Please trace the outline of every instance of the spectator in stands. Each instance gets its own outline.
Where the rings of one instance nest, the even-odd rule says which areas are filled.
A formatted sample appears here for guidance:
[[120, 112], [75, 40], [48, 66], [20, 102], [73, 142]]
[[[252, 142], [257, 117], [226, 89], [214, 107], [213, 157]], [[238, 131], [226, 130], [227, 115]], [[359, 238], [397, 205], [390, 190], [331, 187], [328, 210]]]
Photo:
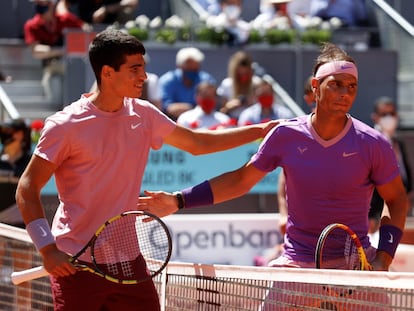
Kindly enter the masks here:
[[29, 161], [31, 157], [31, 128], [21, 119], [14, 119], [0, 124], [0, 140], [2, 148], [0, 155], [0, 222], [6, 223], [15, 226], [24, 227], [23, 220], [15, 200], [15, 194], [18, 181]]
[[[88, 272], [77, 270], [69, 259], [71, 254], [78, 252], [85, 244], [85, 237], [89, 237], [110, 217], [129, 210], [136, 210], [143, 176], [150, 149], [160, 149], [164, 142], [192, 154], [203, 154], [226, 150], [264, 137], [278, 122], [274, 121], [264, 124], [213, 131], [195, 131], [178, 125], [159, 110], [147, 102], [139, 99], [146, 76], [144, 55], [145, 47], [135, 37], [111, 28], [97, 34], [89, 46], [89, 58], [97, 83], [98, 90], [91, 94], [84, 94], [79, 99], [47, 119], [40, 138], [30, 162], [20, 179], [16, 193], [17, 202], [25, 222], [27, 231], [42, 256], [44, 268], [49, 271], [55, 311], [90, 310], [117, 310], [160, 311], [159, 298], [152, 279], [133, 285], [125, 285], [108, 282]], [[60, 202], [50, 230], [40, 198], [40, 191], [54, 174]], [[140, 256], [131, 265], [141, 273], [147, 269]], [[125, 258], [119, 258], [123, 262], [113, 263], [117, 268], [125, 264]]]
[[[378, 98], [375, 103], [374, 110], [371, 117], [374, 122], [374, 128], [383, 133], [390, 142], [391, 143], [397, 159], [401, 175], [409, 200], [409, 205], [411, 208], [412, 190], [412, 175], [409, 160], [404, 142], [396, 136], [396, 131], [398, 127], [399, 119], [397, 107], [393, 99], [389, 97], [384, 96]], [[374, 232], [378, 230], [384, 207], [384, 199], [379, 194], [377, 189], [375, 188], [371, 202], [371, 207], [369, 211], [370, 228], [370, 232]]]
[[368, 15], [365, 0], [337, 0], [333, 1], [329, 0], [311, 0], [310, 12], [311, 16], [316, 16], [320, 17], [324, 20], [329, 20], [334, 17], [340, 18], [343, 27], [366, 26], [368, 22]]
[[305, 80], [304, 87], [304, 95], [303, 97], [306, 104], [310, 112], [314, 112], [316, 103], [315, 100], [315, 96], [311, 83], [313, 77], [311, 76], [310, 76]]
[[294, 117], [293, 113], [286, 107], [276, 102], [276, 95], [273, 89], [273, 85], [269, 82], [263, 79], [254, 87], [254, 94], [256, 99], [256, 103], [242, 111], [238, 120], [238, 125], [240, 126], [259, 123], [264, 122], [271, 120], [282, 119], [288, 119]]
[[254, 85], [260, 81], [259, 77], [255, 75], [252, 66], [252, 58], [246, 51], [236, 51], [230, 58], [228, 64], [228, 73], [227, 77], [223, 79], [218, 88], [217, 92], [222, 100], [222, 106], [219, 111], [227, 114], [234, 119], [238, 119], [242, 111], [253, 104], [255, 99], [254, 94]]
[[217, 106], [217, 102], [216, 85], [206, 81], [198, 84], [196, 88], [196, 100], [197, 106], [181, 114], [177, 119], [177, 123], [183, 126], [194, 129], [200, 128], [209, 129], [215, 129], [219, 127], [227, 127], [230, 123], [230, 119], [227, 115], [216, 110]]
[[42, 60], [43, 66], [43, 72], [42, 85], [44, 89], [46, 100], [54, 104], [61, 106], [63, 102], [63, 84], [64, 66], [62, 60], [64, 52], [63, 46], [64, 42], [64, 30], [68, 28], [75, 28], [89, 30], [90, 26], [68, 11], [64, 11], [56, 12], [56, 0], [30, 0], [34, 3], [35, 15], [24, 23], [24, 35], [26, 44], [30, 46], [32, 50], [32, 54], [34, 58]]
[[56, 14], [58, 14], [62, 15], [68, 13], [68, 12], [76, 15], [77, 13], [77, 5], [79, 1], [80, 0], [57, 0], [56, 9]]
[[201, 65], [204, 60], [204, 54], [198, 49], [194, 47], [187, 47], [179, 50], [176, 55], [176, 69], [167, 72], [160, 76], [159, 82], [161, 93], [162, 108], [164, 112], [172, 118], [176, 120], [180, 114], [195, 107], [195, 90], [197, 85], [203, 81], [208, 81], [214, 84], [216, 83], [216, 79], [208, 72], [201, 70]]
[[295, 16], [299, 16], [303, 18], [306, 18], [310, 16], [310, 5], [312, 0], [292, 0], [288, 3], [287, 8], [287, 10], [294, 24]]
[[0, 82], [10, 83], [12, 81], [12, 77], [9, 75], [4, 74], [1, 70], [0, 72]]
[[[349, 115], [358, 91], [358, 70], [353, 58], [343, 50], [331, 43], [327, 43], [323, 47], [314, 65], [312, 84], [316, 98], [316, 107], [315, 112], [283, 122], [267, 135], [257, 151], [248, 162], [238, 169], [224, 173], [194, 186], [172, 193], [161, 191], [144, 191], [146, 197], [140, 197], [138, 207], [145, 208], [161, 217], [174, 213], [181, 208], [193, 208], [215, 204], [239, 197], [245, 194], [269, 172], [279, 167], [283, 168], [286, 179], [286, 190], [288, 201], [288, 215], [283, 254], [268, 265], [286, 267], [315, 268], [315, 250], [319, 235], [326, 226], [335, 222], [348, 224], [359, 237], [368, 259], [375, 271], [388, 271], [402, 236], [406, 218], [408, 202], [395, 154], [386, 138], [374, 129]], [[377, 249], [371, 245], [368, 235], [368, 217], [369, 203], [375, 186], [389, 208], [389, 215], [381, 220], [379, 245]], [[325, 266], [334, 269], [344, 269], [348, 267], [346, 260], [341, 254], [341, 249], [336, 247], [324, 248], [324, 253], [329, 259], [325, 261]], [[282, 299], [292, 299], [287, 295], [279, 296], [280, 291], [271, 291], [271, 295], [275, 295]], [[278, 306], [274, 306], [264, 310], [276, 310]]]
[[284, 30], [292, 27], [292, 22], [288, 10], [288, 4], [292, 0], [262, 0], [261, 2], [260, 9], [261, 13], [252, 21], [255, 29], [266, 29], [275, 28]]
[[226, 43], [230, 46], [240, 46], [245, 44], [248, 42], [250, 33], [250, 25], [247, 21], [243, 20], [240, 16], [242, 11], [242, 0], [220, 0], [220, 13], [216, 16], [211, 16], [207, 19], [206, 23], [211, 27], [225, 30], [228, 36], [227, 42]]
[[219, 0], [197, 0], [197, 1], [204, 10], [211, 15], [218, 15], [220, 12], [220, 5]]
[[93, 24], [112, 24], [116, 22], [124, 25], [127, 21], [135, 19], [136, 15], [136, 11], [139, 5], [139, 0], [78, 0], [78, 16], [83, 20], [88, 23]]

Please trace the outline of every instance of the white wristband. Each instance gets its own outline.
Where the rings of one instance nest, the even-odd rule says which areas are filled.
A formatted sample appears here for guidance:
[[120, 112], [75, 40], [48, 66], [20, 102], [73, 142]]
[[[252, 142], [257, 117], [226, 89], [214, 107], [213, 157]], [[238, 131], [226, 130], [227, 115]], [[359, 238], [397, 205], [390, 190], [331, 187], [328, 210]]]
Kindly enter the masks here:
[[39, 218], [29, 223], [26, 227], [26, 229], [33, 242], [33, 243], [38, 251], [47, 245], [55, 243], [55, 239], [51, 232], [51, 230], [48, 221], [44, 218]]

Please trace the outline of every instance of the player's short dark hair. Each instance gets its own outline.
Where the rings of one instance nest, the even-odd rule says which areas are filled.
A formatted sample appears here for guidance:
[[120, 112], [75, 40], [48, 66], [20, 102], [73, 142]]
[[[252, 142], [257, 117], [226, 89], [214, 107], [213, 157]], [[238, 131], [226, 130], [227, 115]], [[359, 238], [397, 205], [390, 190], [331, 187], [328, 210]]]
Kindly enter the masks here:
[[104, 65], [108, 65], [118, 71], [121, 65], [125, 63], [126, 59], [126, 56], [131, 55], [140, 54], [145, 55], [146, 51], [142, 43], [136, 38], [122, 31], [114, 29], [107, 29], [97, 34], [91, 43], [89, 49], [89, 59], [98, 84], [100, 84], [100, 77], [101, 71]]

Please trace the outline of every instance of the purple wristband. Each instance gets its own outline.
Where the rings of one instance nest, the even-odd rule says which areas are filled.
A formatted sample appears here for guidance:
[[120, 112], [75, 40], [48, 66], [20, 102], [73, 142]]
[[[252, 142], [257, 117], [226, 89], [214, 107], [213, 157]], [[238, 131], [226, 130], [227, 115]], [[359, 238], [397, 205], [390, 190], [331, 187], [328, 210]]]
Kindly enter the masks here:
[[184, 189], [181, 192], [184, 198], [185, 206], [187, 208], [199, 207], [200, 206], [210, 205], [214, 203], [213, 195], [211, 187], [207, 180], [195, 186]]
[[395, 253], [401, 239], [403, 232], [397, 227], [393, 225], [387, 224], [380, 226], [379, 233], [379, 242], [377, 251], [384, 251], [389, 254], [393, 259], [395, 254]]
[[39, 218], [29, 223], [26, 227], [26, 229], [34, 244], [37, 250], [41, 249], [47, 245], [54, 243], [55, 243], [55, 239], [51, 232], [50, 227], [48, 221], [44, 218]]

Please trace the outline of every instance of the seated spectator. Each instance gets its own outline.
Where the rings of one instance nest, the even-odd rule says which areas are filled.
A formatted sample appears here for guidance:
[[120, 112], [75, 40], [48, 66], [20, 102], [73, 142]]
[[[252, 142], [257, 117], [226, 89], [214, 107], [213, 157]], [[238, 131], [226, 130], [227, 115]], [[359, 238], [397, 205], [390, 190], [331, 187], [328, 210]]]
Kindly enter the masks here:
[[62, 11], [56, 12], [56, 0], [30, 0], [34, 3], [35, 15], [24, 23], [24, 36], [26, 44], [30, 46], [32, 50], [32, 54], [34, 58], [42, 60], [43, 66], [43, 72], [42, 85], [44, 89], [46, 100], [54, 104], [62, 105], [63, 101], [63, 84], [64, 66], [61, 59], [64, 53], [63, 45], [64, 41], [64, 30], [68, 28], [75, 28], [87, 30], [90, 29], [89, 25], [81, 20], [69, 11]]
[[313, 112], [315, 109], [316, 104], [315, 100], [315, 96], [311, 83], [313, 76], [311, 75], [305, 80], [304, 87], [304, 95], [303, 97], [306, 104], [309, 110], [309, 112]]
[[15, 200], [15, 194], [18, 181], [29, 161], [31, 157], [31, 130], [22, 119], [14, 119], [0, 124], [0, 140], [2, 148], [0, 155], [0, 222], [21, 227], [24, 227], [23, 220]]
[[13, 80], [11, 76], [3, 73], [4, 72], [0, 71], [0, 82], [10, 83]]
[[262, 0], [261, 2], [260, 9], [261, 13], [252, 21], [253, 28], [258, 29], [268, 29], [272, 28], [283, 29], [287, 29], [292, 28], [291, 18], [288, 12], [288, 4], [292, 0]]
[[208, 82], [202, 82], [196, 86], [196, 100], [197, 106], [192, 109], [185, 112], [180, 115], [177, 120], [177, 123], [186, 127], [194, 129], [201, 128], [214, 129], [221, 126], [225, 127], [230, 123], [230, 119], [227, 115], [216, 110], [217, 106], [217, 101], [216, 86]]
[[78, 2], [81, 0], [57, 0], [56, 9], [56, 13], [61, 15], [69, 12], [73, 14], [77, 15], [77, 8]]
[[214, 84], [216, 83], [215, 78], [207, 72], [201, 70], [201, 65], [204, 60], [204, 55], [199, 49], [192, 47], [187, 47], [179, 50], [176, 55], [176, 69], [167, 72], [160, 76], [159, 83], [161, 94], [162, 110], [173, 119], [176, 120], [180, 114], [195, 107], [195, 89], [198, 84], [203, 81], [208, 81]]
[[220, 12], [220, 5], [218, 0], [197, 0], [198, 4], [208, 13], [211, 15], [218, 15]]
[[368, 15], [365, 0], [337, 0], [333, 1], [329, 0], [311, 0], [310, 11], [311, 16], [317, 16], [325, 20], [329, 20], [334, 17], [340, 18], [343, 27], [362, 26], [366, 26], [368, 22]]
[[293, 117], [293, 113], [287, 108], [277, 103], [275, 93], [272, 84], [262, 79], [259, 84], [255, 86], [255, 90], [254, 92], [256, 99], [256, 103], [242, 111], [238, 120], [238, 125], [241, 126], [255, 124], [277, 119], [288, 119]]
[[252, 58], [246, 51], [238, 51], [231, 56], [228, 63], [228, 73], [227, 77], [223, 79], [218, 88], [217, 91], [222, 100], [222, 106], [220, 109], [221, 112], [225, 113], [234, 119], [238, 119], [242, 110], [254, 103], [255, 99], [253, 91], [253, 85], [261, 80], [258, 76], [254, 75], [254, 71], [252, 67]]
[[220, 0], [220, 13], [216, 16], [210, 16], [206, 22], [209, 27], [224, 29], [228, 35], [228, 39], [226, 43], [230, 46], [239, 46], [244, 44], [248, 42], [250, 31], [250, 24], [246, 21], [245, 21], [240, 17], [242, 10], [242, 0]]
[[136, 15], [135, 13], [137, 9], [139, 4], [139, 0], [78, 0], [78, 16], [83, 20], [88, 23], [93, 24], [112, 24], [116, 22], [123, 24], [130, 20], [135, 19]]
[[309, 27], [312, 22], [310, 12], [310, 5], [312, 0], [261, 0], [260, 9], [260, 13], [252, 22], [252, 26], [254, 29], [265, 30], [271, 28], [275, 28], [283, 30], [285, 29], [292, 28], [302, 31]]

